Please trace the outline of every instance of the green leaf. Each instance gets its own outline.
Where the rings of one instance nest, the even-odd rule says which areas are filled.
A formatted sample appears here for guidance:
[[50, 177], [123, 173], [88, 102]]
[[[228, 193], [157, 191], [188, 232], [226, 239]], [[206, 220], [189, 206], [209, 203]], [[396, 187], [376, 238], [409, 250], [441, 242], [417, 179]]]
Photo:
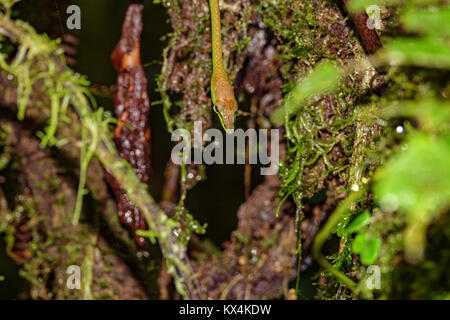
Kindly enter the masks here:
[[353, 252], [357, 254], [361, 253], [363, 249], [366, 235], [366, 234], [367, 233], [357, 234], [353, 242], [352, 247]]
[[427, 135], [422, 133], [414, 136], [407, 142], [407, 149], [391, 159], [387, 164], [378, 170], [375, 176], [375, 183], [374, 187], [375, 199], [384, 210], [398, 211], [406, 216], [408, 225], [405, 231], [405, 256], [409, 262], [417, 263], [422, 257], [426, 240], [426, 231], [429, 223], [446, 208], [450, 205], [450, 167], [449, 163], [450, 155], [450, 134], [442, 137]]
[[384, 118], [403, 117], [415, 117], [419, 122], [422, 129], [433, 132], [446, 132], [450, 130], [450, 101], [440, 100], [432, 98], [427, 98], [427, 99], [403, 101], [394, 103], [380, 111], [380, 115]]
[[[376, 5], [379, 6], [387, 4], [387, 0], [352, 0], [354, 1], [350, 1], [347, 5], [347, 7], [350, 12], [358, 12], [365, 11], [366, 8], [372, 5]], [[398, 1], [400, 0], [396, 0], [396, 2]]]
[[300, 109], [302, 105], [307, 104], [312, 97], [324, 94], [332, 91], [336, 89], [338, 85], [340, 72], [337, 66], [332, 61], [326, 61], [318, 64], [311, 74], [298, 82], [296, 86], [288, 95], [285, 99], [283, 106], [272, 113], [271, 118], [272, 122], [279, 125], [283, 123], [286, 117], [288, 117], [295, 113]]
[[381, 245], [381, 241], [380, 237], [376, 236], [368, 239], [366, 238], [362, 252], [360, 253], [361, 263], [365, 265], [371, 265], [375, 263], [379, 255]]
[[394, 206], [394, 210], [398, 208], [401, 211], [414, 218], [425, 219], [419, 216], [430, 216], [427, 220], [438, 213], [443, 208], [450, 204], [450, 167], [449, 163], [450, 155], [450, 134], [443, 137], [436, 137], [423, 134], [418, 134], [407, 141], [407, 150], [401, 152], [394, 157], [384, 166], [379, 169], [375, 176], [375, 184], [374, 186], [375, 198], [381, 207], [390, 207]]
[[150, 240], [152, 244], [155, 244], [156, 242], [156, 238], [157, 238], [161, 236], [157, 233], [149, 229], [147, 230], [138, 230], [136, 231], [136, 235], [146, 238], [147, 238]]
[[403, 38], [399, 37], [393, 39], [385, 45], [385, 49], [382, 53], [389, 63], [393, 65], [402, 65], [428, 67], [444, 69], [450, 69], [450, 47], [445, 41], [435, 38], [428, 37], [426, 38]]
[[[347, 4], [347, 7], [350, 12], [358, 12], [363, 11], [368, 7], [372, 5], [376, 5], [380, 6], [385, 5], [393, 5], [398, 4], [404, 2], [404, 0], [353, 0]], [[413, 5], [422, 4], [420, 5], [429, 4], [438, 4], [440, 0], [408, 0], [409, 4]]]
[[433, 8], [418, 11], [416, 10], [410, 10], [404, 13], [401, 18], [402, 26], [406, 29], [415, 32], [419, 32], [423, 34], [432, 35], [438, 37], [450, 37], [450, 7], [446, 7], [437, 9]]
[[361, 213], [355, 218], [354, 218], [346, 228], [347, 233], [354, 233], [359, 231], [360, 230], [369, 223], [371, 216], [369, 212], [365, 211]]
[[365, 232], [357, 235], [354, 240], [352, 248], [353, 252], [360, 255], [361, 263], [365, 265], [371, 265], [375, 263], [379, 255], [380, 250], [381, 246], [381, 238], [378, 236], [371, 236]]

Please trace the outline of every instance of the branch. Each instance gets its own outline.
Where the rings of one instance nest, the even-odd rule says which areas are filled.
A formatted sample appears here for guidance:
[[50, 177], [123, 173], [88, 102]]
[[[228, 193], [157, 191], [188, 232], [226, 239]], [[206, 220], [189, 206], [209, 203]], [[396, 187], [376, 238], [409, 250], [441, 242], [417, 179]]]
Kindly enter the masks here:
[[[169, 264], [169, 272], [174, 276], [177, 289], [180, 294], [187, 298], [199, 298], [200, 296], [192, 282], [194, 271], [187, 261], [186, 248], [177, 238], [173, 232], [173, 225], [167, 216], [159, 207], [149, 193], [146, 186], [142, 184], [127, 162], [121, 159], [112, 141], [101, 108], [93, 113], [90, 104], [94, 102], [87, 87], [88, 83], [85, 79], [78, 76], [66, 66], [62, 50], [58, 50], [55, 43], [47, 38], [36, 33], [32, 27], [22, 21], [15, 22], [7, 16], [0, 14], [0, 33], [19, 44], [18, 53], [26, 51], [24, 55], [17, 55], [10, 64], [5, 61], [4, 56], [0, 60], [0, 67], [17, 76], [20, 72], [28, 71], [29, 75], [24, 81], [29, 82], [24, 84], [19, 76], [18, 87], [33, 84], [39, 79], [43, 79], [41, 93], [50, 96], [57, 96], [58, 100], [68, 96], [74, 109], [82, 124], [82, 129], [88, 131], [89, 136], [83, 145], [90, 150], [94, 149], [94, 154], [104, 166], [116, 179], [127, 193], [129, 197], [141, 210], [150, 229], [157, 234], [162, 253]], [[28, 96], [19, 90], [16, 100], [28, 103]], [[51, 141], [55, 137], [49, 136], [47, 141]], [[60, 108], [53, 111], [60, 113]], [[81, 159], [82, 162], [89, 159]]]

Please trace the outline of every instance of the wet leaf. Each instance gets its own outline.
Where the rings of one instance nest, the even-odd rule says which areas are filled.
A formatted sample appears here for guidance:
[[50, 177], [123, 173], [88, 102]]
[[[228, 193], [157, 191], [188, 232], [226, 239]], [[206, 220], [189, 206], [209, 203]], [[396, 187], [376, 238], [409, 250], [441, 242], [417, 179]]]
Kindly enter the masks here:
[[424, 251], [427, 227], [430, 222], [446, 208], [450, 205], [450, 168], [448, 159], [450, 158], [450, 134], [443, 137], [430, 136], [422, 133], [411, 138], [407, 144], [408, 148], [396, 156], [376, 173], [374, 191], [376, 200], [384, 210], [397, 211], [406, 215], [408, 225], [405, 231], [405, 256], [409, 262], [416, 263], [421, 260]]
[[354, 253], [360, 254], [361, 263], [365, 265], [371, 265], [375, 263], [379, 255], [381, 244], [381, 238], [378, 236], [371, 236], [366, 232], [359, 234], [355, 237], [352, 248]]
[[276, 110], [272, 113], [271, 120], [277, 124], [282, 124], [284, 121], [286, 116], [288, 117], [296, 112], [314, 96], [318, 96], [332, 91], [337, 88], [339, 77], [339, 70], [333, 62], [327, 61], [319, 63], [313, 72], [303, 79], [299, 81], [294, 89], [288, 95], [282, 107]]
[[438, 37], [446, 37], [450, 36], [450, 7], [445, 8], [440, 8], [438, 11], [432, 8], [418, 11], [414, 10], [410, 10], [404, 13], [401, 19], [403, 27], [408, 30], [428, 35], [432, 35]]
[[384, 55], [391, 65], [402, 65], [426, 67], [445, 69], [450, 68], [450, 48], [446, 42], [435, 38], [396, 38], [385, 44]]
[[365, 212], [360, 213], [357, 217], [352, 220], [346, 228], [347, 233], [354, 233], [359, 231], [360, 230], [369, 223], [371, 215], [368, 211], [363, 211]]
[[407, 141], [407, 149], [391, 159], [388, 163], [377, 171], [374, 188], [376, 199], [382, 207], [387, 205], [386, 201], [391, 202], [397, 202], [398, 209], [403, 212], [418, 218], [424, 215], [434, 216], [438, 211], [450, 203], [450, 168], [448, 160], [450, 157], [450, 135], [443, 137], [435, 137], [424, 134], [418, 134]]

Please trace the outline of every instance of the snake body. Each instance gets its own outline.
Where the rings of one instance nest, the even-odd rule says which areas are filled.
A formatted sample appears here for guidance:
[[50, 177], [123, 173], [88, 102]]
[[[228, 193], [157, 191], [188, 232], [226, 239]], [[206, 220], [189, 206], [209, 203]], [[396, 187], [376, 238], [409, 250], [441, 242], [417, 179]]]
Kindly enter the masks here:
[[235, 113], [237, 110], [237, 105], [232, 86], [230, 82], [223, 63], [222, 52], [221, 28], [219, 0], [209, 0], [211, 15], [211, 28], [212, 50], [213, 71], [211, 79], [211, 96], [214, 110], [218, 115], [222, 125], [228, 134], [234, 132], [234, 125]]

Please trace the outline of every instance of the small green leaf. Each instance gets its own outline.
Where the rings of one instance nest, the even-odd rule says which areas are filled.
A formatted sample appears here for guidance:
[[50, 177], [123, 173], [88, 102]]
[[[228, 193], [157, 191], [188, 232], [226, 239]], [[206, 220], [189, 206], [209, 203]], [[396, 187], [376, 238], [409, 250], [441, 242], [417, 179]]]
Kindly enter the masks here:
[[397, 211], [406, 216], [408, 225], [405, 231], [405, 254], [408, 260], [416, 262], [420, 259], [426, 243], [426, 227], [431, 221], [450, 205], [450, 168], [449, 164], [450, 152], [450, 135], [437, 136], [421, 133], [413, 136], [407, 140], [407, 150], [401, 152], [394, 156], [382, 167], [378, 169], [375, 175], [374, 193], [375, 199], [384, 210]]
[[401, 65], [427, 67], [446, 69], [450, 68], [450, 48], [445, 41], [435, 38], [429, 37], [425, 38], [399, 38], [401, 37], [390, 40], [390, 42], [386, 43], [383, 53], [391, 65]]
[[353, 252], [357, 254], [361, 253], [365, 240], [366, 234], [367, 233], [357, 234], [353, 242], [352, 248]]
[[[350, 12], [359, 12], [363, 11], [368, 7], [374, 5], [380, 6], [400, 4], [401, 3], [405, 1], [401, 0], [353, 0], [349, 2], [348, 1], [347, 7]], [[408, 0], [408, 4], [411, 5], [415, 5], [434, 4], [438, 4], [440, 0]]]
[[148, 238], [151, 242], [153, 244], [157, 243], [156, 242], [156, 237], [157, 239], [160, 235], [157, 233], [149, 229], [150, 230], [138, 230], [136, 231], [136, 235], [146, 238]]
[[380, 115], [385, 118], [404, 117], [415, 117], [418, 122], [420, 123], [422, 128], [427, 131], [442, 132], [446, 132], [450, 131], [450, 101], [443, 100], [432, 98], [424, 98], [426, 99], [414, 100], [406, 100], [393, 103], [380, 111]]
[[404, 13], [401, 18], [402, 24], [405, 29], [412, 31], [435, 36], [440, 37], [450, 37], [450, 7], [437, 9], [433, 8], [429, 8], [419, 11], [412, 9]]
[[381, 238], [378, 236], [372, 236], [365, 232], [357, 235], [354, 239], [352, 248], [353, 252], [360, 255], [361, 263], [365, 265], [371, 265], [376, 262], [379, 255], [381, 244]]
[[295, 88], [289, 93], [284, 102], [282, 107], [274, 111], [271, 116], [271, 120], [276, 124], [282, 124], [286, 116], [288, 117], [296, 112], [314, 96], [318, 96], [327, 93], [332, 92], [338, 86], [340, 73], [339, 69], [332, 61], [320, 62], [315, 68], [313, 72], [298, 82]]
[[346, 4], [348, 10], [353, 13], [364, 11], [368, 6], [375, 5], [380, 6], [385, 5], [387, 1], [385, 0], [352, 0]]
[[363, 250], [360, 255], [361, 261], [364, 265], [371, 265], [375, 263], [379, 255], [379, 253], [381, 245], [381, 241], [380, 237], [376, 236], [375, 237], [367, 239], [366, 237], [366, 239]]
[[360, 213], [357, 217], [352, 220], [346, 228], [347, 233], [354, 233], [359, 231], [360, 230], [369, 223], [371, 216], [369, 212], [367, 211], [363, 211], [365, 212]]
[[433, 136], [420, 133], [407, 140], [407, 150], [400, 152], [393, 157], [382, 167], [377, 170], [375, 177], [374, 191], [375, 199], [381, 207], [399, 211], [406, 214], [409, 220], [429, 221], [440, 213], [440, 211], [450, 204], [450, 168], [449, 164], [450, 152], [450, 135], [440, 136]]

